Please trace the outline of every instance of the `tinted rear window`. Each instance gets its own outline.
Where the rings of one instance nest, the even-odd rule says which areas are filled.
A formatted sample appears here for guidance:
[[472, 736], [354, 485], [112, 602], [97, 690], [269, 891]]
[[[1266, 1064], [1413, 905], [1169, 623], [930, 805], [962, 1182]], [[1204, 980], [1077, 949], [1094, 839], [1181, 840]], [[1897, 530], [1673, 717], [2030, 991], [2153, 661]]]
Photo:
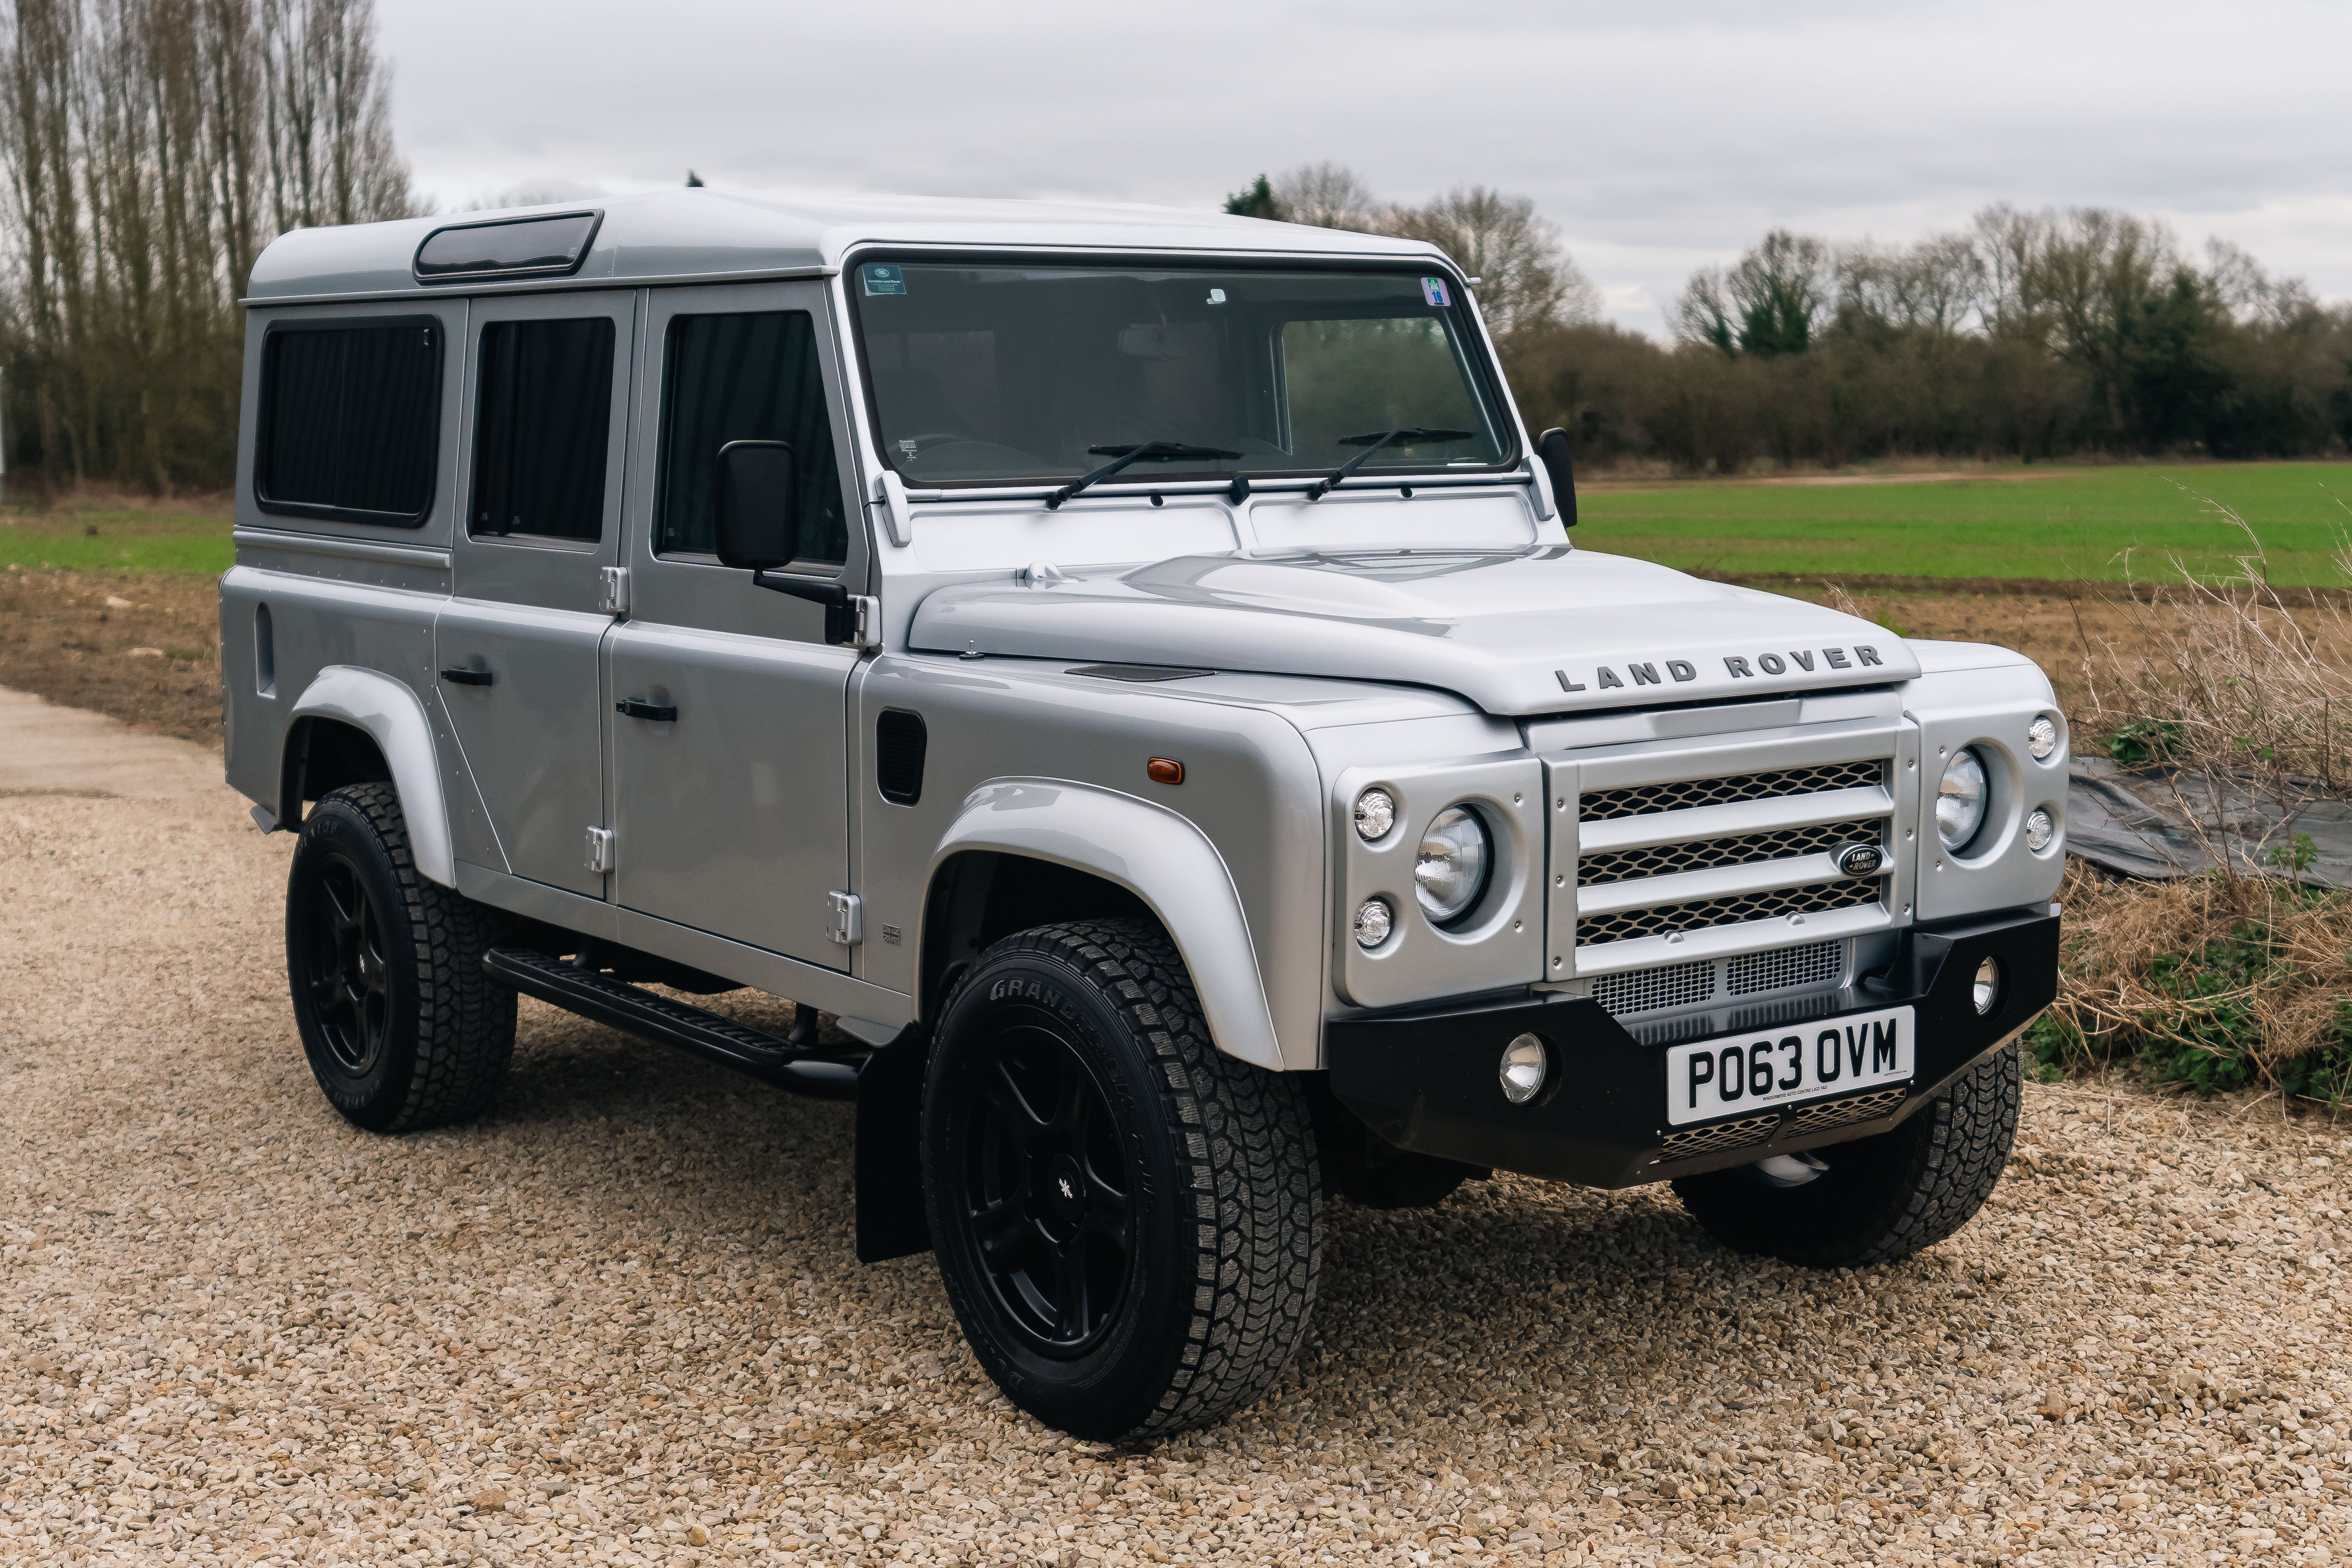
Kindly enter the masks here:
[[440, 327], [431, 317], [274, 328], [265, 341], [256, 459], [257, 501], [266, 510], [395, 526], [416, 526], [430, 507], [436, 478], [440, 374]]
[[604, 516], [615, 335], [610, 318], [489, 322], [482, 328], [474, 479], [468, 527], [478, 535], [525, 534], [592, 541], [599, 538]]

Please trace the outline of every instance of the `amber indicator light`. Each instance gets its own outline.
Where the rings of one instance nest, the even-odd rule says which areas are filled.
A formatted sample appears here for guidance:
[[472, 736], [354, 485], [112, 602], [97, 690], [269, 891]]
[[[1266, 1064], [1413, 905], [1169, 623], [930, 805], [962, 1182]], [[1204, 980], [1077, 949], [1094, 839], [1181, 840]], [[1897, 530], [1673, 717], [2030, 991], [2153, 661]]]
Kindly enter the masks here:
[[1149, 759], [1147, 765], [1148, 777], [1154, 783], [1170, 785], [1181, 784], [1184, 777], [1184, 768], [1181, 763], [1173, 759], [1157, 757]]

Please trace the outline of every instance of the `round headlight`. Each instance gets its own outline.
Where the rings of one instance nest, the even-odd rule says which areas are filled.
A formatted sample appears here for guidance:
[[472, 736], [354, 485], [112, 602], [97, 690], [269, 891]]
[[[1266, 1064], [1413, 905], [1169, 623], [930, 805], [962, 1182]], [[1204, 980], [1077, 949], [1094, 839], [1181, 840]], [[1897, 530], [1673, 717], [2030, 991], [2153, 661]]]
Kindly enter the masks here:
[[1393, 928], [1393, 911], [1385, 899], [1374, 898], [1366, 900], [1357, 911], [1354, 921], [1354, 936], [1360, 946], [1369, 950], [1379, 946], [1387, 940]]
[[2032, 719], [2027, 732], [2029, 752], [2037, 761], [2047, 761], [2057, 748], [2059, 739], [2056, 722], [2048, 714]]
[[1514, 1037], [1503, 1051], [1498, 1069], [1501, 1088], [1508, 1102], [1524, 1105], [1541, 1091], [1548, 1075], [1548, 1054], [1542, 1042], [1537, 1036], [1523, 1033]]
[[2000, 966], [1995, 959], [1989, 956], [1981, 961], [1972, 981], [1972, 1002], [1979, 1015], [1989, 1015], [1994, 1008], [1999, 999], [2001, 978]]
[[1937, 827], [1943, 846], [1948, 851], [1958, 853], [1974, 838], [1984, 821], [1989, 796], [1987, 770], [1974, 749], [1963, 749], [1949, 758], [1938, 784], [1936, 805]]
[[1473, 908], [1486, 889], [1493, 857], [1489, 833], [1475, 810], [1455, 805], [1437, 814], [1422, 834], [1414, 872], [1418, 900], [1430, 920], [1441, 925], [1457, 919]]
[[1354, 826], [1360, 837], [1368, 843], [1384, 837], [1392, 828], [1395, 816], [1395, 804], [1390, 793], [1379, 788], [1365, 790], [1357, 799], [1353, 810]]
[[2027, 816], [2025, 826], [2025, 837], [2028, 848], [2038, 854], [2049, 847], [2056, 833], [2056, 825], [2051, 811], [2044, 807], [2037, 807]]

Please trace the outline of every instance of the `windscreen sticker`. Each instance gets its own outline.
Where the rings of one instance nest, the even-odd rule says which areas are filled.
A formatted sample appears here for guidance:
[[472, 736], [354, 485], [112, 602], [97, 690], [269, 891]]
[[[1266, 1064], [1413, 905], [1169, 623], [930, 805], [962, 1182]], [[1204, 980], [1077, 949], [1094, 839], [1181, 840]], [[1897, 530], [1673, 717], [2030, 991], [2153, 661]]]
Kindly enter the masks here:
[[887, 295], [902, 295], [908, 292], [902, 269], [892, 264], [866, 264], [862, 268], [864, 290], [867, 296]]
[[1430, 307], [1450, 307], [1449, 292], [1445, 281], [1441, 278], [1424, 277], [1420, 280], [1426, 302]]

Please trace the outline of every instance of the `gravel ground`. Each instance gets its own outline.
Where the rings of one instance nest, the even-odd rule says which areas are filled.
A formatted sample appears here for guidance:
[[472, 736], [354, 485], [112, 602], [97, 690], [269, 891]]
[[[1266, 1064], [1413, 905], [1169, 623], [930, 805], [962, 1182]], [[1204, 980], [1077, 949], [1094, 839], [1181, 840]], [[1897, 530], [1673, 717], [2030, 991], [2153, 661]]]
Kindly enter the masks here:
[[2029, 1088], [2024, 1148], [1988, 1211], [1958, 1238], [1900, 1268], [1822, 1276], [1713, 1248], [1662, 1190], [1608, 1195], [1503, 1178], [1419, 1215], [1334, 1210], [1317, 1335], [1272, 1399], [1220, 1429], [1133, 1452], [1073, 1442], [1014, 1413], [961, 1348], [928, 1258], [861, 1268], [850, 1253], [848, 1108], [787, 1099], [528, 1002], [511, 1083], [486, 1123], [391, 1142], [340, 1122], [309, 1082], [282, 996], [277, 902], [290, 844], [257, 835], [218, 790], [162, 801], [18, 796], [0, 805], [0, 1560], [28, 1563], [1092, 1562], [2312, 1563], [2352, 1558], [2352, 1384], [2341, 1358], [2345, 1138], [2323, 1118], [2282, 1121], [2277, 1102], [2189, 1107], [2125, 1089]]

